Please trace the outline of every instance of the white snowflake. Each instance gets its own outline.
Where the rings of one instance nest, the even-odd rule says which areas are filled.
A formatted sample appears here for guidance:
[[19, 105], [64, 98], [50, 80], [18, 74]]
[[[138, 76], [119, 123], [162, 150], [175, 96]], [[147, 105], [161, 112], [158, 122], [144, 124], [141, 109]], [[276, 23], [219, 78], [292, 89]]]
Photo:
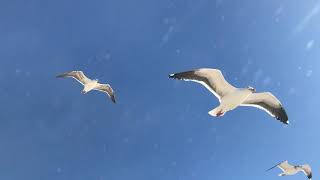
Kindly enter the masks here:
[[311, 50], [313, 48], [314, 44], [314, 40], [310, 40], [306, 45], [306, 50]]
[[306, 77], [310, 77], [312, 75], [313, 71], [312, 70], [308, 70], [306, 73]]

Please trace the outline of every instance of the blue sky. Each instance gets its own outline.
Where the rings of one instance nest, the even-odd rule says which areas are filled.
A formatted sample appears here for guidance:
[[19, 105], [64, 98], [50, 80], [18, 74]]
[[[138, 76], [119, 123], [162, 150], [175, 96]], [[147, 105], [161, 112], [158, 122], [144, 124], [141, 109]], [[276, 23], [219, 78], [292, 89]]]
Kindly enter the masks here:
[[[55, 1], [32, 0], [26, 1], [0, 1], [0, 98], [2, 102], [0, 106], [0, 178], [8, 180], [121, 180], [125, 179], [140, 180], [168, 180], [257, 179], [263, 180], [278, 179], [304, 180], [303, 174], [289, 177], [276, 177], [281, 172], [276, 169], [266, 173], [266, 169], [283, 160], [298, 164], [309, 163], [313, 168], [315, 179], [319, 176], [319, 112], [318, 107], [319, 93], [320, 1], [264, 0], [259, 1], [245, 0], [237, 2], [229, 0], [147, 0], [133, 1], [129, 0]], [[259, 91], [271, 91], [281, 100], [289, 116], [290, 126], [285, 126], [258, 109], [241, 107], [220, 118], [212, 118], [206, 113], [218, 105], [218, 100], [199, 84], [168, 79], [167, 74], [201, 67], [220, 68], [227, 80], [237, 87], [253, 86]], [[104, 93], [92, 92], [82, 96], [80, 85], [71, 79], [55, 79], [56, 74], [71, 70], [83, 70], [88, 76], [111, 84], [116, 92], [118, 104], [113, 105]]]

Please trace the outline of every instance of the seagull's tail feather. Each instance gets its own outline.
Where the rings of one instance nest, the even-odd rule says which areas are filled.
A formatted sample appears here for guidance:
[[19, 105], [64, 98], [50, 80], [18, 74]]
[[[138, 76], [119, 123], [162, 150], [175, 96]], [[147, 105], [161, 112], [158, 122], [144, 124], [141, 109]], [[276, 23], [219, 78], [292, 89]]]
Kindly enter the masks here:
[[220, 116], [222, 116], [226, 113], [222, 112], [222, 108], [219, 106], [217, 107], [212, 110], [208, 112], [208, 114], [215, 117]]

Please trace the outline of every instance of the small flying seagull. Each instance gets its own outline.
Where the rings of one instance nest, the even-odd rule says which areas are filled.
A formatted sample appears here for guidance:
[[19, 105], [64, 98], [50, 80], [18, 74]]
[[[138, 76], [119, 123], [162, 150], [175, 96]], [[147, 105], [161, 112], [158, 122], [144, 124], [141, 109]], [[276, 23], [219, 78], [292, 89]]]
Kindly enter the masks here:
[[115, 98], [114, 92], [110, 85], [108, 84], [100, 84], [97, 79], [92, 80], [86, 77], [82, 71], [72, 71], [70, 72], [65, 73], [55, 76], [58, 78], [70, 77], [75, 79], [76, 80], [84, 86], [84, 89], [80, 92], [84, 94], [85, 94], [92, 90], [97, 90], [108, 94], [108, 95], [114, 103], [116, 103]]
[[289, 124], [288, 117], [286, 113], [279, 100], [269, 92], [255, 93], [256, 91], [253, 87], [241, 88], [237, 88], [229, 84], [224, 78], [220, 70], [216, 69], [203, 68], [189, 71], [171, 74], [169, 75], [169, 79], [170, 78], [188, 81], [193, 81], [201, 84], [205, 87], [219, 99], [220, 105], [207, 113], [212, 116], [217, 116], [215, 117], [223, 116], [226, 112], [234, 109], [240, 106], [248, 106], [255, 107], [261, 109], [265, 111], [273, 117], [285, 124]]
[[289, 161], [284, 161], [267, 170], [268, 171], [276, 167], [280, 168], [280, 169], [284, 172], [278, 175], [281, 176], [294, 175], [301, 171], [307, 176], [309, 180], [313, 179], [312, 178], [312, 173], [311, 168], [308, 164], [302, 165], [291, 165], [287, 162]]

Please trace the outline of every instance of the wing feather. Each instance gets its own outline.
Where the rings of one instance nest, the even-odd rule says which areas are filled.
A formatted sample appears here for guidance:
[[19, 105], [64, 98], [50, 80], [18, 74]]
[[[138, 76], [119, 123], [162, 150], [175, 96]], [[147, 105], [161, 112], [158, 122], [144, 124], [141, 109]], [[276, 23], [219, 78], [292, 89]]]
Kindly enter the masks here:
[[312, 172], [311, 167], [307, 164], [305, 165], [303, 165], [302, 168], [305, 175], [311, 180], [312, 178]]
[[284, 173], [285, 171], [285, 167], [284, 166], [288, 167], [289, 163], [288, 165], [288, 161], [284, 161], [280, 163], [279, 163], [268, 169], [265, 171], [268, 171], [275, 168], [276, 167], [280, 168]]
[[289, 161], [285, 161], [281, 163], [277, 166], [284, 172], [285, 172], [289, 169], [291, 169], [295, 167], [291, 165], [287, 162]]
[[255, 93], [249, 96], [241, 105], [242, 106], [248, 106], [255, 107], [261, 109], [265, 111], [273, 117], [285, 124], [289, 124], [288, 118], [287, 114], [285, 110], [282, 106], [279, 100], [269, 92], [266, 92], [262, 93]]
[[83, 85], [84, 85], [91, 81], [91, 79], [87, 78], [82, 71], [72, 71], [70, 72], [65, 73], [55, 76], [58, 78], [71, 77], [75, 79], [80, 83]]
[[235, 90], [236, 88], [228, 83], [224, 78], [224, 77], [220, 70], [216, 69], [203, 68], [201, 69], [193, 70], [189, 71], [171, 74], [170, 73], [169, 78], [177, 79], [182, 80], [189, 81], [193, 81], [201, 84], [204, 86], [212, 93], [221, 101], [221, 98], [227, 94]]
[[99, 84], [98, 86], [93, 89], [109, 94], [108, 95], [111, 99], [113, 103], [116, 103], [114, 92], [112, 88], [109, 84]]

